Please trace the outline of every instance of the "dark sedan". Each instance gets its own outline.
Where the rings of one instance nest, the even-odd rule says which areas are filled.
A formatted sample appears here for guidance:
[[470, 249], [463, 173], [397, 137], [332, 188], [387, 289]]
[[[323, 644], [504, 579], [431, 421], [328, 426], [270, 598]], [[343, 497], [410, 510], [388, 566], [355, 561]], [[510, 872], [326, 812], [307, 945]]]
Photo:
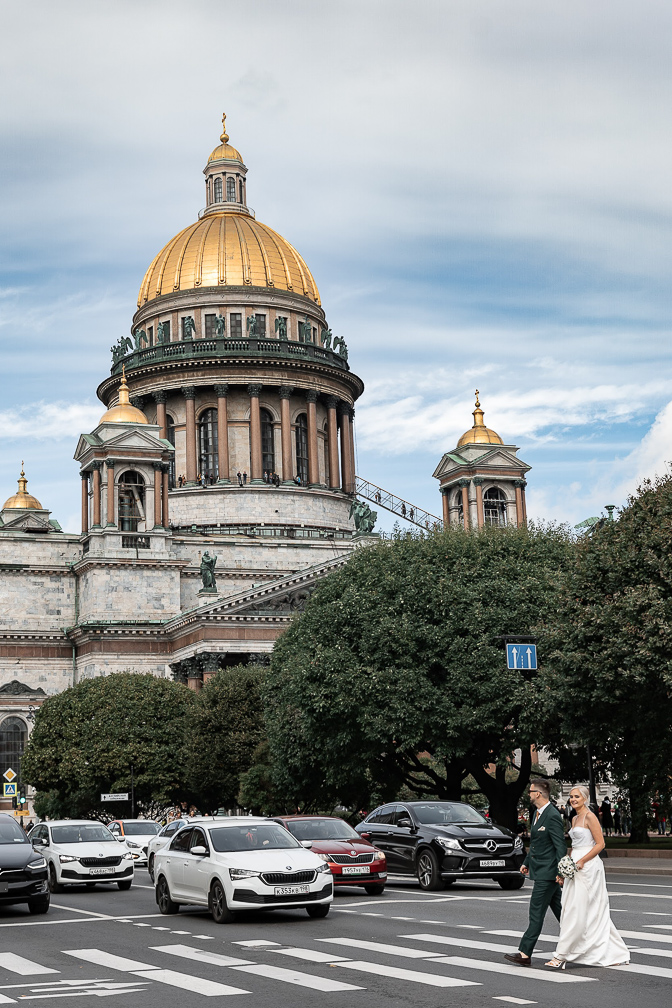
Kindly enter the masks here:
[[385, 853], [389, 874], [416, 876], [423, 890], [436, 891], [460, 879], [489, 878], [496, 880], [503, 889], [517, 889], [523, 885], [524, 879], [519, 870], [524, 858], [524, 848], [521, 840], [508, 830], [493, 823], [471, 806], [462, 802], [413, 801], [384, 805], [373, 811], [355, 830]]
[[28, 837], [12, 816], [0, 812], [0, 905], [26, 903], [31, 914], [42, 914], [48, 912], [50, 900], [47, 879], [47, 862], [40, 851], [35, 851]]

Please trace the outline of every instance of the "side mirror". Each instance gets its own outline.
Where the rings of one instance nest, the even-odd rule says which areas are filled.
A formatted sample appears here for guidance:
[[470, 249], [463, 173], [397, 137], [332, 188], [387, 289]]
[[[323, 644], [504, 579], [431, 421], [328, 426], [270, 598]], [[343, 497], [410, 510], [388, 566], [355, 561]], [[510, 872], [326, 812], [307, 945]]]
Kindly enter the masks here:
[[412, 823], [410, 818], [406, 817], [399, 819], [397, 824], [399, 827], [403, 827], [412, 828]]
[[46, 846], [47, 842], [44, 838], [36, 837], [31, 840], [31, 843], [35, 846]]
[[196, 856], [207, 856], [208, 852], [207, 848], [201, 845], [191, 847], [190, 853]]
[[114, 838], [119, 842], [124, 842], [125, 838], [123, 836], [115, 834], [113, 834]]
[[363, 839], [370, 840], [371, 836], [371, 833], [367, 832], [363, 832], [359, 834]]
[[303, 840], [305, 841], [301, 841], [301, 846], [307, 849], [312, 849], [313, 843], [312, 841], [308, 840]]

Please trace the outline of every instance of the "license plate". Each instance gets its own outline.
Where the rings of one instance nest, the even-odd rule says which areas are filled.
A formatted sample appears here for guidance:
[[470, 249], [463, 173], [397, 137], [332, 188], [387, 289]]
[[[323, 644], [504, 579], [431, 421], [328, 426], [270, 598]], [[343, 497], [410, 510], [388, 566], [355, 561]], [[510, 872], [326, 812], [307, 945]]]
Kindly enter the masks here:
[[342, 869], [342, 874], [352, 875], [370, 873], [370, 866], [366, 865], [364, 866], [344, 866]]
[[101, 875], [114, 874], [115, 868], [92, 868], [89, 873], [92, 875]]
[[480, 867], [505, 867], [506, 863], [505, 860], [499, 860], [490, 859], [486, 860], [480, 860]]
[[304, 893], [309, 893], [309, 885], [294, 885], [296, 886], [274, 887], [274, 894], [277, 896], [290, 895]]

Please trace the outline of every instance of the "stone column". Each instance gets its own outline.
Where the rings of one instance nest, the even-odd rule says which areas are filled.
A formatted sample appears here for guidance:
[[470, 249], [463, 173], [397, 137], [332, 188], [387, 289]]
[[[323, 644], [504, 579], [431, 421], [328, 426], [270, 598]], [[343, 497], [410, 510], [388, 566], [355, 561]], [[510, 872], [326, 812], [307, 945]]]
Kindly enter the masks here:
[[340, 430], [341, 440], [340, 444], [341, 452], [341, 468], [342, 488], [345, 493], [354, 493], [354, 483], [351, 465], [351, 450], [350, 446], [351, 442], [350, 429], [350, 408], [347, 403], [341, 402], [338, 408], [340, 419]]
[[166, 409], [167, 393], [163, 391], [159, 391], [152, 394], [156, 403], [157, 413], [157, 423], [160, 429], [160, 437], [167, 440], [167, 428]]
[[247, 386], [247, 390], [250, 397], [250, 483], [263, 483], [262, 474], [262, 453], [259, 396], [263, 385], [254, 383]]
[[292, 438], [290, 408], [289, 401], [294, 391], [293, 387], [285, 386], [281, 386], [279, 390], [279, 394], [281, 402], [281, 433], [282, 455], [282, 477], [284, 485], [293, 483], [292, 474]]
[[473, 482], [476, 488], [476, 498], [477, 520], [477, 524], [478, 528], [482, 528], [484, 524], [484, 517], [483, 498], [482, 485], [485, 480], [481, 477], [474, 477], [472, 482]]
[[526, 513], [524, 488], [526, 487], [526, 480], [514, 480], [516, 507], [516, 523], [519, 528], [526, 523], [527, 518]]
[[468, 489], [470, 481], [467, 479], [462, 479], [458, 482], [461, 489], [463, 514], [463, 522], [465, 530], [470, 530], [469, 498]]
[[356, 462], [355, 455], [354, 432], [354, 423], [355, 411], [354, 407], [350, 407], [349, 412], [349, 417], [350, 421], [349, 428], [349, 440], [350, 462], [350, 467], [352, 486], [352, 492], [356, 493]]
[[338, 452], [338, 426], [336, 409], [337, 407], [337, 399], [333, 396], [327, 396], [325, 401], [327, 409], [327, 427], [328, 447], [329, 469], [329, 487], [332, 489], [338, 489], [340, 485], [339, 463]]
[[165, 529], [168, 529], [169, 525], [169, 498], [168, 494], [169, 490], [169, 478], [170, 466], [164, 462], [162, 465], [162, 524]]
[[317, 420], [316, 408], [317, 394], [315, 390], [310, 389], [306, 391], [307, 413], [308, 460], [308, 480], [309, 486], [320, 486]]
[[442, 511], [444, 528], [448, 528], [450, 524], [449, 496], [451, 488], [447, 487], [442, 487], [440, 490], [442, 497]]
[[181, 389], [186, 401], [186, 479], [188, 487], [197, 485], [197, 450], [196, 439], [195, 402], [196, 390], [194, 386], [188, 386]]
[[102, 461], [95, 461], [92, 463], [93, 477], [93, 528], [101, 528], [101, 475]]
[[191, 661], [187, 673], [187, 687], [193, 691], [199, 691], [203, 685], [202, 674], [194, 660]]
[[219, 670], [219, 656], [214, 654], [209, 654], [206, 658], [203, 667], [202, 681], [204, 685], [212, 679], [216, 675]]
[[80, 474], [82, 482], [81, 511], [81, 516], [82, 534], [87, 534], [89, 529], [89, 471], [82, 471]]
[[228, 384], [218, 384], [213, 387], [217, 398], [217, 420], [218, 442], [218, 483], [230, 483], [229, 460], [228, 419], [227, 400]]
[[154, 478], [154, 528], [161, 528], [162, 520], [161, 495], [162, 485], [162, 476], [163, 464], [160, 462], [153, 462]]
[[105, 462], [107, 470], [106, 509], [107, 511], [107, 526], [115, 527], [115, 488], [114, 484], [115, 468], [115, 464], [114, 460], [109, 459]]

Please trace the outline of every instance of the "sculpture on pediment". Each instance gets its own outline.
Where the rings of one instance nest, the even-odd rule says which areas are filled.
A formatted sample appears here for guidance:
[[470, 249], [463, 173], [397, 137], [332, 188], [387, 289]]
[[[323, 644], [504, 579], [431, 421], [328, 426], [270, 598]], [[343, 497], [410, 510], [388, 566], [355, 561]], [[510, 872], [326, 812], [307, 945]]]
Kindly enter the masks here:
[[349, 517], [354, 520], [356, 532], [366, 534], [370, 534], [373, 530], [377, 517], [377, 512], [372, 511], [369, 505], [355, 498], [351, 505]]
[[0, 686], [0, 696], [33, 696], [46, 697], [45, 691], [40, 688], [32, 688], [15, 679]]

